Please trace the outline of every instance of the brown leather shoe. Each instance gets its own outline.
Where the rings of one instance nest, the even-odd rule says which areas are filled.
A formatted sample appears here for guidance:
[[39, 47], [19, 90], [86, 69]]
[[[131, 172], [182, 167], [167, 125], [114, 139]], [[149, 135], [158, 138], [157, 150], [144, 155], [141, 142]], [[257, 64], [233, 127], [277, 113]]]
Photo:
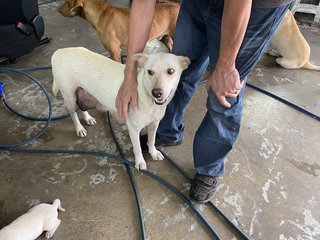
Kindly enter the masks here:
[[203, 204], [208, 202], [213, 199], [214, 196], [216, 191], [217, 185], [217, 181], [218, 177], [212, 176], [201, 175], [197, 173], [195, 176], [190, 189], [190, 199], [195, 202]]

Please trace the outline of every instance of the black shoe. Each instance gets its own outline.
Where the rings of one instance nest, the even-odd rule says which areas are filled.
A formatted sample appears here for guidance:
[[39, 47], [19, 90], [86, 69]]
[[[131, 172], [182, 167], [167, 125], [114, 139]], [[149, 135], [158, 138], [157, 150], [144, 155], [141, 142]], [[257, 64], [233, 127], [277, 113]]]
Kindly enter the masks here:
[[[156, 136], [155, 145], [156, 148], [159, 149], [164, 148], [162, 147], [167, 147], [180, 145], [182, 144], [182, 140], [175, 142], [169, 142], [161, 139]], [[148, 143], [148, 138], [147, 134], [143, 135], [140, 135], [140, 145], [143, 153], [144, 152], [148, 152], [148, 148], [147, 141]]]
[[215, 194], [217, 186], [217, 181], [218, 177], [212, 176], [201, 175], [197, 173], [192, 183], [190, 190], [190, 199], [194, 201], [195, 202], [203, 204], [208, 202], [212, 200]]

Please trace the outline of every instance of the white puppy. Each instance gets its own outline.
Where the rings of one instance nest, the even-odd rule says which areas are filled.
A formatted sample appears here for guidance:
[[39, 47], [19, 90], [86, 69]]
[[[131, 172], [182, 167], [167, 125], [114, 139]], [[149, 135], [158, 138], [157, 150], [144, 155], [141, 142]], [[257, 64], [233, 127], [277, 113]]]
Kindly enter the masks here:
[[[53, 86], [53, 92], [55, 96], [60, 90], [64, 99], [65, 104], [70, 114], [76, 128], [77, 135], [83, 137], [88, 134], [81, 124], [75, 111], [77, 103], [82, 111], [85, 122], [89, 125], [95, 124], [96, 120], [88, 114], [87, 109], [94, 108], [103, 111], [109, 111], [117, 120], [117, 110], [115, 106], [115, 102], [118, 91], [124, 79], [124, 71], [125, 65], [119, 63], [101, 55], [90, 51], [81, 47], [76, 48], [70, 48], [60, 49], [55, 52], [52, 57], [52, 70], [54, 79]], [[146, 163], [143, 157], [140, 145], [139, 136], [142, 129], [147, 128], [149, 152], [154, 160], [162, 160], [163, 156], [155, 147], [155, 138], [156, 132], [159, 122], [164, 116], [166, 107], [173, 96], [177, 87], [182, 71], [187, 68], [190, 63], [188, 58], [167, 53], [157, 53], [149, 55], [143, 53], [134, 55], [134, 60], [137, 60], [139, 68], [137, 73], [138, 89], [139, 98], [138, 99], [139, 111], [131, 111], [129, 108], [129, 114], [126, 123], [132, 144], [135, 157], [135, 168], [146, 170]]]
[[270, 44], [268, 51], [269, 54], [277, 57], [276, 60], [277, 63], [284, 68], [291, 69], [305, 68], [312, 70], [320, 70], [320, 67], [314, 65], [309, 61], [310, 55], [310, 47], [309, 45], [301, 33], [295, 19], [289, 9], [285, 15], [274, 35]]
[[65, 211], [60, 204], [60, 199], [55, 199], [52, 205], [42, 203], [32, 208], [26, 213], [22, 215], [15, 220], [10, 224], [0, 230], [0, 240], [33, 240], [42, 234], [43, 231], [47, 231], [45, 237], [50, 239], [59, 226], [61, 221], [58, 217], [58, 210]]

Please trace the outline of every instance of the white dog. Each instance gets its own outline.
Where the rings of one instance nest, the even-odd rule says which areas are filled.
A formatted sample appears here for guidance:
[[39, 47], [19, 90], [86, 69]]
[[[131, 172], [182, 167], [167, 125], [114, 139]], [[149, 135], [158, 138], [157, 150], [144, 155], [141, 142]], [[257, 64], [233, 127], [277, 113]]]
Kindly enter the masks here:
[[0, 230], [0, 240], [33, 240], [42, 234], [43, 231], [47, 231], [46, 232], [45, 238], [51, 238], [59, 226], [61, 221], [58, 217], [58, 210], [65, 211], [61, 206], [59, 199], [55, 199], [52, 205], [43, 203], [36, 206], [32, 208], [26, 213], [22, 215], [15, 220], [10, 224]]
[[274, 35], [270, 44], [268, 51], [269, 54], [277, 57], [276, 60], [277, 63], [284, 68], [289, 69], [295, 69], [304, 68], [312, 70], [320, 70], [320, 67], [314, 65], [309, 61], [310, 55], [310, 47], [309, 45], [301, 33], [295, 19], [289, 9], [285, 15]]
[[[90, 51], [81, 47], [76, 48], [70, 48], [60, 49], [55, 52], [52, 57], [52, 69], [54, 80], [52, 89], [55, 96], [60, 90], [64, 99], [65, 104], [70, 114], [76, 128], [77, 135], [83, 137], [88, 134], [81, 124], [75, 111], [77, 103], [82, 112], [85, 122], [89, 125], [95, 124], [96, 120], [88, 114], [87, 109], [94, 108], [103, 111], [108, 111], [118, 120], [115, 104], [115, 100], [119, 89], [124, 79], [124, 71], [125, 65], [119, 63], [101, 55]], [[187, 68], [190, 63], [188, 58], [167, 53], [157, 53], [149, 55], [142, 53], [134, 55], [133, 59], [138, 61], [139, 69], [137, 75], [139, 100], [138, 101], [139, 111], [130, 111], [126, 123], [132, 144], [135, 157], [135, 168], [146, 170], [146, 163], [143, 157], [140, 145], [139, 136], [142, 129], [147, 128], [149, 152], [154, 160], [162, 160], [164, 156], [154, 147], [156, 132], [159, 122], [164, 116], [166, 107], [173, 96], [177, 87], [182, 71]]]

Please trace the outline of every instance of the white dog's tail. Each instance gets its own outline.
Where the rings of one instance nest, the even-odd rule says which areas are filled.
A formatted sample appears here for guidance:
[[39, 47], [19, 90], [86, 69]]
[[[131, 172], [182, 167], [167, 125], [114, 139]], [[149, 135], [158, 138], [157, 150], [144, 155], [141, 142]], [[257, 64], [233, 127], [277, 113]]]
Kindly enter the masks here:
[[320, 66], [317, 66], [313, 64], [309, 61], [308, 61], [303, 65], [304, 66], [302, 67], [307, 69], [320, 71]]
[[52, 91], [54, 96], [56, 96], [58, 93], [60, 89], [59, 89], [54, 80], [53, 79]]
[[65, 209], [61, 207], [61, 203], [59, 199], [55, 199], [52, 205], [58, 210], [63, 211], [65, 211]]

